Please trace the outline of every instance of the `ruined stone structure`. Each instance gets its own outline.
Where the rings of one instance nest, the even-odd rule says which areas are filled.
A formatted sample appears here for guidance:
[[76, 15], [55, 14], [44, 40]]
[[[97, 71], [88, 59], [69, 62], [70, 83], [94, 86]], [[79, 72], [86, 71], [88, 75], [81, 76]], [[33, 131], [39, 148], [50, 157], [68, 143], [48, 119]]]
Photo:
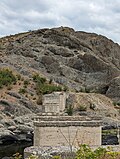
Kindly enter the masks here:
[[[44, 95], [43, 102], [43, 104], [44, 112], [35, 118], [34, 123], [34, 146], [29, 148], [27, 148], [26, 147], [24, 155], [26, 159], [29, 156], [34, 152], [41, 158], [42, 155], [44, 155], [44, 152], [53, 151], [58, 153], [59, 155], [58, 150], [61, 154], [63, 151], [68, 153], [76, 151], [80, 144], [84, 144], [84, 143], [94, 147], [97, 147], [101, 145], [101, 126], [102, 124], [100, 120], [90, 119], [92, 118], [81, 116], [73, 116], [63, 115], [64, 113], [66, 102], [66, 94], [62, 92], [57, 92], [48, 95]], [[61, 150], [59, 151], [59, 149], [63, 149]]]
[[35, 126], [34, 133], [34, 145], [37, 146], [70, 146], [79, 147], [79, 145], [84, 143], [93, 146], [100, 146], [101, 144], [101, 122], [99, 121], [93, 121], [88, 118], [77, 116], [71, 117], [73, 116], [40, 116], [42, 117], [37, 117], [35, 122], [34, 123], [34, 128]]
[[64, 92], [55, 92], [53, 93], [44, 95], [43, 100], [43, 112], [48, 113], [55, 113], [59, 114], [63, 112], [65, 110], [66, 98], [66, 93]]
[[51, 94], [44, 95], [43, 102], [44, 113], [43, 113], [39, 116], [35, 118], [34, 125], [34, 145], [37, 146], [70, 146], [78, 147], [80, 143], [81, 144], [83, 143], [88, 144], [94, 146], [98, 145], [99, 147], [101, 144], [101, 122], [96, 120], [96, 121], [93, 120], [87, 117], [75, 116], [62, 116], [61, 114], [64, 112], [66, 103], [66, 94], [63, 92], [55, 92]]

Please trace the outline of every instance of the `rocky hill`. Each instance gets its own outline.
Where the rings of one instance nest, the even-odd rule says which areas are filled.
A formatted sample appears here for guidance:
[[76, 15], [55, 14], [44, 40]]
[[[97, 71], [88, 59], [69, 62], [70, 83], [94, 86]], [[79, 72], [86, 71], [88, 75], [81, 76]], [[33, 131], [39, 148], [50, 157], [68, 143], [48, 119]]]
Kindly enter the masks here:
[[115, 119], [119, 119], [120, 91], [120, 46], [107, 38], [103, 36], [92, 33], [88, 33], [79, 31], [75, 31], [71, 28], [65, 27], [58, 27], [60, 28], [46, 29], [42, 29], [18, 34], [5, 37], [0, 39], [0, 69], [7, 68], [12, 71], [17, 78], [16, 82], [10, 86], [6, 86], [0, 89], [0, 123], [1, 135], [4, 129], [4, 135], [9, 135], [14, 136], [14, 134], [18, 134], [21, 132], [26, 134], [27, 131], [28, 135], [33, 130], [32, 125], [31, 118], [37, 113], [41, 111], [41, 103], [39, 102], [40, 96], [36, 89], [36, 84], [33, 78], [33, 74], [38, 74], [42, 77], [45, 77], [49, 83], [59, 84], [63, 88], [69, 89], [70, 95], [68, 103], [73, 105], [75, 110], [77, 109], [81, 112], [81, 105], [86, 108], [83, 108], [87, 115], [90, 114], [103, 116], [106, 121], [110, 121], [109, 118]]

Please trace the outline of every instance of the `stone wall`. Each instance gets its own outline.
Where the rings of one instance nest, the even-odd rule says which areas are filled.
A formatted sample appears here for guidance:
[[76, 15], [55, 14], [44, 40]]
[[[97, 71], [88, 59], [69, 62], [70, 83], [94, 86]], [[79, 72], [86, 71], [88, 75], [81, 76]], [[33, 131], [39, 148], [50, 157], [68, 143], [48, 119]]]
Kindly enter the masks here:
[[53, 113], [59, 113], [64, 111], [65, 110], [66, 98], [66, 93], [64, 92], [55, 92], [50, 94], [44, 95], [43, 100], [43, 104], [44, 112]]
[[101, 122], [99, 121], [81, 121], [80, 122], [79, 117], [71, 117], [71, 119], [70, 121], [70, 117], [66, 117], [62, 116], [64, 117], [51, 117], [43, 118], [43, 120], [41, 116], [41, 120], [38, 120], [34, 122], [34, 146], [70, 146], [79, 147], [79, 144], [84, 144], [82, 143], [88, 144], [92, 146], [100, 146], [101, 144]]

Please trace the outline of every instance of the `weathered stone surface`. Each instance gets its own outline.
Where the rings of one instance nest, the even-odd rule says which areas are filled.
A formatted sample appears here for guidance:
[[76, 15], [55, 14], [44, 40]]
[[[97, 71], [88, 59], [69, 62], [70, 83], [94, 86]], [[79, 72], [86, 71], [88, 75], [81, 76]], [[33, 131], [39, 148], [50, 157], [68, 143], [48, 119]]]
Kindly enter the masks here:
[[18, 128], [21, 132], [33, 132], [33, 128], [29, 126], [25, 125], [19, 125]]
[[[75, 152], [79, 149], [77, 149], [74, 147], [72, 147], [72, 152], [71, 154], [71, 150], [69, 146], [64, 146], [52, 147], [48, 146], [44, 147], [38, 147], [33, 146], [26, 148], [24, 151], [24, 153], [25, 159], [29, 157], [32, 153], [32, 155], [37, 155], [38, 157], [38, 159], [43, 159], [45, 158], [50, 159], [54, 157], [55, 156], [61, 156], [62, 159], [66, 158], [67, 157], [73, 159], [71, 158], [75, 158]], [[119, 152], [120, 150], [120, 145], [103, 145], [105, 146], [101, 146], [101, 148], [106, 148], [106, 150], [109, 146], [112, 150], [113, 151]], [[97, 146], [92, 146], [90, 147], [94, 150], [98, 148]]]
[[22, 97], [21, 95], [15, 92], [9, 91], [8, 93], [9, 95], [19, 99], [23, 98]]
[[[61, 28], [46, 29], [43, 33], [42, 29], [38, 31], [29, 32], [24, 35], [18, 35], [16, 39], [14, 36], [14, 40], [10, 40], [5, 44], [9, 46], [5, 48], [5, 52], [11, 56], [7, 57], [7, 64], [14, 65], [17, 69], [18, 63], [23, 67], [19, 71], [24, 75], [30, 76], [30, 72], [26, 68], [35, 66], [34, 69], [42, 72], [43, 73], [49, 73], [45, 75], [49, 76], [48, 77], [52, 74], [53, 79], [56, 79], [56, 81], [62, 83], [60, 84], [65, 84], [69, 87], [78, 91], [84, 88], [89, 87], [90, 91], [96, 91], [102, 93], [106, 93], [109, 84], [113, 78], [117, 77], [120, 73], [120, 56], [119, 54], [120, 50], [120, 46], [114, 43], [110, 40], [105, 37], [100, 35], [87, 33], [83, 32], [75, 31], [73, 29], [64, 27], [59, 27]], [[3, 63], [6, 63], [4, 59], [2, 59]], [[64, 81], [65, 77], [67, 82]], [[27, 61], [31, 60], [31, 62]]]
[[48, 94], [43, 96], [43, 109], [46, 114], [47, 112], [50, 113], [58, 113], [56, 114], [64, 113], [65, 109], [66, 103], [67, 94], [64, 92], [52, 92], [54, 93]]
[[60, 146], [52, 147], [50, 146], [42, 147], [30, 146], [32, 147], [25, 148], [24, 153], [24, 157], [25, 159], [29, 157], [30, 155], [34, 155], [38, 156], [38, 159], [43, 159], [45, 158], [50, 159], [54, 157], [55, 156], [61, 156], [61, 158], [65, 158], [67, 156], [69, 158], [73, 158], [75, 156], [75, 152], [78, 150], [74, 147], [72, 147], [72, 151], [71, 153], [71, 148], [68, 146]]
[[[55, 82], [64, 85], [68, 86], [69, 90], [79, 92], [85, 92], [86, 95], [80, 97], [79, 103], [83, 104], [85, 103], [87, 107], [87, 112], [73, 112], [80, 114], [96, 116], [105, 116], [113, 118], [118, 117], [118, 113], [111, 103], [107, 102], [103, 96], [99, 99], [97, 95], [90, 95], [86, 93], [101, 93], [106, 95], [118, 102], [120, 101], [119, 85], [120, 65], [120, 46], [112, 41], [103, 36], [91, 33], [87, 33], [73, 30], [72, 28], [62, 27], [58, 28], [48, 29], [42, 29], [25, 33], [21, 33], [17, 35], [7, 37], [0, 39], [2, 48], [0, 48], [0, 56], [2, 57], [0, 60], [0, 68], [6, 67], [12, 69], [14, 73], [18, 73], [25, 78], [31, 78], [34, 73], [38, 73], [44, 76], [48, 79], [51, 79]], [[9, 118], [15, 122], [16, 126], [23, 125], [26, 121], [25, 117], [29, 114], [34, 117], [34, 113], [39, 113], [42, 111], [42, 107], [39, 105], [37, 105], [35, 100], [37, 96], [35, 89], [35, 86], [31, 84], [30, 88], [26, 89], [28, 94], [23, 95], [19, 93], [19, 88], [17, 91], [18, 84], [21, 89], [23, 85], [23, 81], [19, 81], [14, 87], [14, 90], [9, 91], [5, 88], [4, 90], [0, 90], [1, 99], [0, 100], [0, 124], [7, 128], [15, 125], [11, 122], [6, 123], [2, 118]], [[72, 96], [67, 100], [68, 105], [73, 105], [75, 109], [77, 108], [76, 103], [76, 94]], [[95, 104], [95, 109], [90, 111], [90, 102], [95, 101], [91, 104]], [[30, 121], [31, 117], [27, 123], [27, 126], [32, 125]]]
[[117, 102], [120, 102], [120, 98], [119, 100], [120, 94], [120, 76], [117, 77], [112, 80], [106, 93], [106, 95], [110, 97], [118, 99], [117, 100]]
[[64, 146], [72, 145], [76, 147], [79, 147], [79, 145], [85, 143], [85, 144], [94, 145], [101, 145], [101, 128], [102, 122], [100, 121], [95, 121], [91, 120], [85, 121], [87, 120], [80, 121], [81, 117], [77, 116], [72, 116], [74, 117], [68, 116], [70, 117], [66, 116], [47, 116], [46, 119], [43, 115], [43, 117], [37, 118], [34, 122], [34, 145], [37, 146], [61, 146], [66, 145]]
[[8, 130], [12, 131], [16, 130], [17, 127], [15, 126], [10, 126], [9, 125]]

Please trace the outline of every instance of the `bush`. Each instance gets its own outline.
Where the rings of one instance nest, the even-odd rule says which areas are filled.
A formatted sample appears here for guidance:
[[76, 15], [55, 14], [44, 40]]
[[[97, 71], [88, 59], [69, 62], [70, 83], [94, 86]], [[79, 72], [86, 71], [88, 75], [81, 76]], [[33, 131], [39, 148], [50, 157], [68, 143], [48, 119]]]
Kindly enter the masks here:
[[29, 84], [29, 80], [25, 80], [24, 82], [24, 86], [25, 84], [26, 86]]
[[79, 105], [78, 109], [80, 110], [78, 111], [86, 111], [87, 109], [87, 107], [83, 105]]
[[113, 102], [113, 105], [116, 106], [120, 106], [120, 102]]
[[40, 95], [40, 93], [45, 94], [49, 94], [55, 91], [62, 91], [62, 87], [54, 85], [46, 84], [41, 84], [43, 85], [39, 84], [41, 85], [38, 84], [37, 86], [37, 90]]
[[90, 104], [90, 109], [95, 110], [96, 106], [95, 104], [91, 103]]
[[33, 76], [33, 79], [36, 83], [36, 90], [38, 95], [41, 94], [47, 94], [51, 93], [55, 91], [62, 91], [62, 87], [60, 86], [55, 85], [53, 84], [47, 83], [47, 82], [46, 78], [41, 77], [37, 74]]
[[111, 151], [108, 149], [107, 149], [100, 147], [94, 150], [92, 150], [88, 145], [82, 144], [84, 145], [80, 145], [80, 147], [76, 154], [76, 158], [74, 159], [120, 159], [120, 152], [115, 152]]
[[12, 71], [11, 71], [7, 69], [0, 69], [0, 88], [2, 88], [4, 86], [8, 86], [12, 84], [16, 83], [16, 78], [13, 74]]
[[25, 94], [27, 92], [24, 88], [20, 88], [19, 91], [20, 94]]
[[67, 108], [66, 113], [70, 116], [74, 115], [73, 114], [73, 107], [71, 105]]
[[39, 76], [39, 74], [35, 74], [34, 76], [33, 74], [33, 80], [38, 83], [44, 84], [46, 82], [46, 78], [42, 77]]
[[[73, 156], [69, 157], [67, 155], [63, 157], [65, 158], [63, 159], [71, 159], [69, 158], [76, 159], [120, 159], [120, 152], [116, 152], [112, 151], [111, 147], [104, 148], [102, 147], [98, 147], [98, 148], [94, 150], [89, 147], [88, 145], [84, 144], [82, 145], [80, 145], [80, 146], [74, 157]], [[22, 159], [22, 155], [21, 155], [18, 153], [17, 153], [13, 155], [14, 156], [9, 158], [16, 159]], [[39, 157], [35, 155], [31, 154], [30, 156], [25, 159], [38, 159]], [[51, 159], [60, 159], [64, 158], [60, 155], [58, 156], [51, 156]], [[42, 157], [47, 159], [49, 157]]]
[[24, 85], [23, 87], [24, 89], [27, 88], [27, 85]]

